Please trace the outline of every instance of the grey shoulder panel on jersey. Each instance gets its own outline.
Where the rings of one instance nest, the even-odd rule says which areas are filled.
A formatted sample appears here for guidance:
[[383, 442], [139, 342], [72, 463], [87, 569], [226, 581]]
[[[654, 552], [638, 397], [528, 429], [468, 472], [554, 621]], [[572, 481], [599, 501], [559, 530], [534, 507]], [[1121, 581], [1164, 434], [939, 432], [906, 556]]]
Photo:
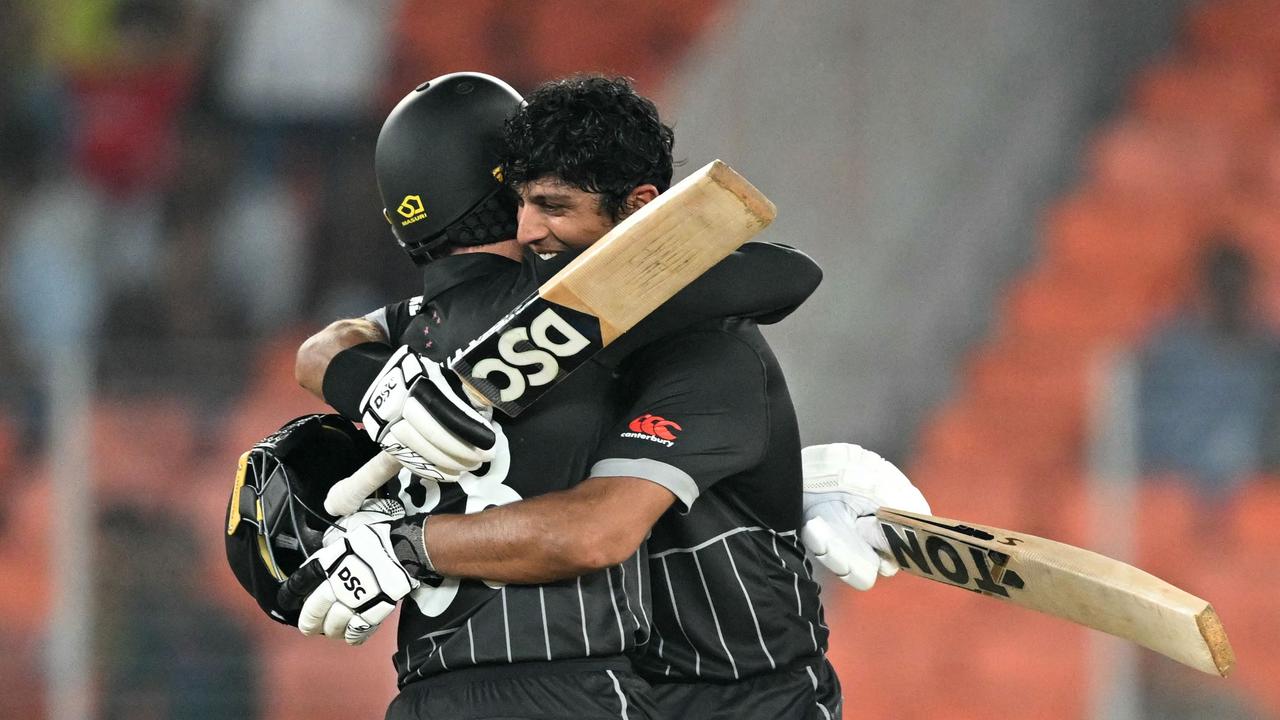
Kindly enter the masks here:
[[607, 458], [596, 462], [590, 469], [589, 477], [635, 477], [651, 481], [671, 491], [682, 504], [686, 513], [700, 494], [698, 486], [691, 476], [681, 469], [660, 461], [646, 458]]
[[390, 338], [390, 331], [387, 320], [387, 308], [383, 307], [365, 315], [363, 318], [379, 326], [385, 337]]
[[[421, 312], [424, 305], [424, 298], [421, 294], [380, 308], [363, 316], [367, 320], [379, 326], [390, 344], [394, 346], [398, 344], [399, 332], [404, 330], [412, 319]], [[393, 332], [392, 325], [393, 320], [397, 326]]]

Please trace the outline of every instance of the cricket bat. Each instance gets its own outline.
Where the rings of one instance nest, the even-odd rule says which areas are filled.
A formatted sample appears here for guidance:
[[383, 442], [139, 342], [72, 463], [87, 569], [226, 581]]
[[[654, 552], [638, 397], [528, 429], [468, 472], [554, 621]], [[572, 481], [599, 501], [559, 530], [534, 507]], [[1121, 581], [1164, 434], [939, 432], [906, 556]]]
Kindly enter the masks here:
[[1201, 671], [1226, 677], [1234, 665], [1235, 657], [1219, 617], [1209, 603], [1133, 566], [1071, 545], [1007, 530], [881, 507], [875, 514], [894, 558], [906, 573], [973, 591], [1124, 638]]
[[[475, 397], [513, 418], [588, 360], [772, 222], [777, 208], [752, 184], [720, 160], [715, 160], [685, 178], [619, 223], [486, 332], [458, 352], [447, 364]], [[324, 504], [327, 511], [340, 516], [356, 511], [364, 499], [401, 470], [400, 464], [386, 453], [380, 453], [355, 473], [332, 486]]]

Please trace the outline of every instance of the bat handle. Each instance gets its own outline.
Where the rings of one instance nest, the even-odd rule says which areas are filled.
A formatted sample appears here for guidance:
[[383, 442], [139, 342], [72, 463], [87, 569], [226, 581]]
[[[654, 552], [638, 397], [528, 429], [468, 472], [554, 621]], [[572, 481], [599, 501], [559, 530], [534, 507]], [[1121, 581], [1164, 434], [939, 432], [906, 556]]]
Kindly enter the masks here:
[[402, 467], [398, 461], [386, 453], [381, 451], [350, 476], [335, 483], [329, 490], [324, 503], [325, 510], [332, 515], [340, 517], [356, 512], [364, 500], [389, 480], [397, 476]]
[[474, 407], [481, 410], [492, 406], [493, 402], [459, 373], [458, 373], [463, 389]]

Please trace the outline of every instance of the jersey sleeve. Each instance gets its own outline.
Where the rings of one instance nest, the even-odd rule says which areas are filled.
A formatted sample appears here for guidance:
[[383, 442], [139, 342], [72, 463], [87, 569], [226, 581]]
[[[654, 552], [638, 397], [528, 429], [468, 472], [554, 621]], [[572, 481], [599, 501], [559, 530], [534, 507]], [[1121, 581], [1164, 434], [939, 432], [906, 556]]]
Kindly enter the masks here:
[[624, 379], [635, 397], [622, 419], [606, 432], [598, 448], [590, 476], [628, 476], [644, 478], [665, 487], [677, 497], [687, 511], [701, 494], [719, 481], [757, 465], [767, 445], [768, 410], [765, 366], [753, 348], [719, 327], [686, 332], [651, 345], [631, 359]]
[[706, 321], [730, 317], [749, 318], [760, 324], [771, 324], [781, 321], [809, 298], [821, 282], [822, 271], [815, 261], [803, 252], [779, 243], [753, 242], [744, 245], [712, 267], [600, 353], [598, 361], [609, 366], [617, 366], [630, 353], [654, 341]]
[[414, 318], [421, 311], [423, 296], [415, 296], [386, 306], [364, 316], [368, 320], [379, 325], [386, 334], [392, 346], [398, 346], [400, 338]]
[[822, 270], [813, 259], [801, 251], [783, 244], [766, 242], [748, 242], [723, 259], [675, 296], [655, 317], [670, 315], [684, 318], [686, 322], [732, 316], [750, 318], [761, 324], [771, 324], [780, 321], [806, 301], [818, 287], [822, 278]]

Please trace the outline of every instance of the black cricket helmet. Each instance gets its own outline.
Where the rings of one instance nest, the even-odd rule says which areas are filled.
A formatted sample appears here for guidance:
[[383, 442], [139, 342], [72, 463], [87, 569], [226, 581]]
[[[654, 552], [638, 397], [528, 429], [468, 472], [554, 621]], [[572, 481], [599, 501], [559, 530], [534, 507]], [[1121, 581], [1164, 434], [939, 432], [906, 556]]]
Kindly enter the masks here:
[[448, 245], [477, 245], [514, 238], [516, 225], [515, 198], [502, 184], [500, 154], [505, 119], [523, 103], [522, 97], [501, 79], [482, 73], [458, 71], [423, 83], [402, 99], [390, 113], [379, 134], [375, 154], [375, 170], [386, 217], [398, 242], [419, 265], [430, 260], [434, 252]]
[[290, 574], [297, 570], [308, 556], [322, 547], [324, 532], [338, 519], [324, 511], [323, 501], [331, 485], [352, 473], [378, 452], [379, 446], [347, 419], [337, 414], [312, 414], [296, 418], [261, 440], [241, 456], [228, 507], [225, 541], [228, 561], [238, 581], [269, 617], [281, 623], [296, 625], [299, 609], [288, 610], [278, 603], [277, 591]]

